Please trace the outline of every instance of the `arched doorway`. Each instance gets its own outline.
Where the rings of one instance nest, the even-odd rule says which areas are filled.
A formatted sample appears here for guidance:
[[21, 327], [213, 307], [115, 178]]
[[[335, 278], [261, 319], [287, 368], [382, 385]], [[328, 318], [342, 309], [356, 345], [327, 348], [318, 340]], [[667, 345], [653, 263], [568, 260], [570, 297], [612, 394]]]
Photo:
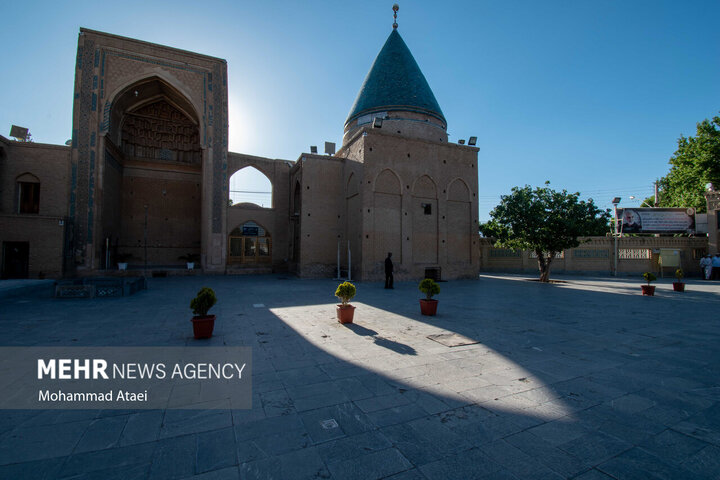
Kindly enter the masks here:
[[248, 221], [232, 230], [228, 239], [228, 263], [241, 264], [270, 264], [272, 259], [272, 245], [270, 233], [261, 225], [253, 221]]

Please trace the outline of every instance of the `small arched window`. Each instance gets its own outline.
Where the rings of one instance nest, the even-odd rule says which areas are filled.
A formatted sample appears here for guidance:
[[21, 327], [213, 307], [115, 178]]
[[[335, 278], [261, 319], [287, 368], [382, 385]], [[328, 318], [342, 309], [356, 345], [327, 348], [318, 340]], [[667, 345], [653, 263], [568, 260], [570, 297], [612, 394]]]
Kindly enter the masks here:
[[17, 208], [17, 213], [22, 214], [39, 214], [40, 181], [37, 177], [29, 173], [26, 173], [16, 178]]
[[272, 208], [272, 184], [266, 175], [259, 170], [251, 166], [247, 166], [237, 171], [230, 177], [229, 184], [229, 193], [230, 205], [235, 205], [245, 203], [253, 204], [265, 208]]

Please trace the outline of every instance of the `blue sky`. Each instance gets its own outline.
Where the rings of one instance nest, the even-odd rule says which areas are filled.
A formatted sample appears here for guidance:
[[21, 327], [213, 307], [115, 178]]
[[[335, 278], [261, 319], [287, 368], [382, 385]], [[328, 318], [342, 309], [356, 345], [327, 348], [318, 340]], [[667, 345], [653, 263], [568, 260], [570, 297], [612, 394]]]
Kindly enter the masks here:
[[[652, 193], [652, 181], [666, 173], [679, 136], [695, 134], [695, 124], [720, 112], [720, 1], [586, 1], [438, 2], [414, 0], [399, 2], [398, 29], [417, 60], [446, 116], [451, 142], [478, 135], [480, 219], [484, 221], [501, 196], [517, 185], [540, 185], [545, 181], [595, 199], [598, 205], [609, 208], [612, 196], [623, 196], [622, 207], [639, 205], [628, 196], [643, 198]], [[42, 2], [4, 3], [0, 10], [5, 22], [0, 37], [5, 50], [0, 81], [0, 134], [7, 137], [12, 123], [29, 128], [36, 142], [63, 144], [70, 137], [75, 57], [78, 29], [85, 27], [228, 59], [229, 71], [230, 151], [294, 160], [311, 145], [322, 146], [324, 141], [341, 143], [343, 124], [364, 78], [392, 27], [392, 2], [378, 1], [142, 1], [120, 2]]]

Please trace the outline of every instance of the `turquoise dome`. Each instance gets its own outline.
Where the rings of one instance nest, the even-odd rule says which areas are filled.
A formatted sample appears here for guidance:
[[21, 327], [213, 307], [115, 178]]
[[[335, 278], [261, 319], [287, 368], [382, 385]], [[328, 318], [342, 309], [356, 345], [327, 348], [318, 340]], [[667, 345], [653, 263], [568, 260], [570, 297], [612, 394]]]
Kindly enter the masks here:
[[373, 64], [363, 83], [346, 121], [346, 125], [352, 121], [364, 115], [387, 111], [409, 111], [429, 115], [442, 121], [443, 125], [447, 123], [440, 107], [422, 72], [410, 51], [397, 30], [393, 29]]

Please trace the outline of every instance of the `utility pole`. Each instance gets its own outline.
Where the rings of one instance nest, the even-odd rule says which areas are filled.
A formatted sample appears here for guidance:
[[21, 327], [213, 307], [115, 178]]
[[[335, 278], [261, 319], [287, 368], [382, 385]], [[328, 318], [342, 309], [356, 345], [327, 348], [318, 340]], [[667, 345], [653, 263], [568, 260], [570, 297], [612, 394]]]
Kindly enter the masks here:
[[654, 183], [654, 207], [658, 207], [659, 203], [659, 194], [658, 181], [657, 179]]

